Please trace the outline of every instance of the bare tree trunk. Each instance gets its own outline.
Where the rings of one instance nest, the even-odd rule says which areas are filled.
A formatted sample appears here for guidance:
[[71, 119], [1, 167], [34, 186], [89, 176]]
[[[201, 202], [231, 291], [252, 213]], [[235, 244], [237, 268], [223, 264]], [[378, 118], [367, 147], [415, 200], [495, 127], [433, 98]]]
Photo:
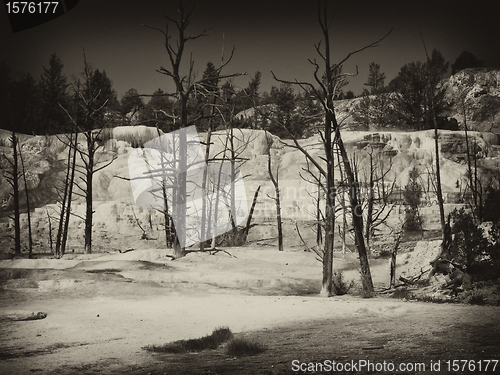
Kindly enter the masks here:
[[230, 207], [229, 214], [234, 234], [236, 235], [236, 218], [234, 215], [236, 214], [235, 201], [235, 183], [236, 175], [235, 171], [236, 171], [235, 167], [236, 155], [234, 144], [234, 128], [231, 120], [230, 127], [230, 153], [231, 157], [230, 161], [231, 165], [230, 198]]
[[67, 168], [66, 177], [64, 183], [64, 190], [62, 198], [59, 220], [58, 230], [56, 237], [56, 246], [55, 253], [57, 258], [60, 258], [62, 256], [61, 252], [61, 248], [62, 238], [64, 226], [64, 221], [66, 217], [65, 213], [68, 194], [71, 171], [72, 139], [72, 134], [69, 142], [68, 151]]
[[478, 221], [482, 223], [483, 217], [482, 186], [481, 182], [478, 178], [477, 157], [477, 145], [478, 144], [474, 143], [474, 149], [473, 153], [474, 157], [474, 188], [476, 193], [477, 203], [476, 205], [478, 213]]
[[71, 175], [69, 181], [69, 188], [67, 198], [66, 216], [64, 224], [62, 240], [61, 245], [61, 257], [65, 254], [66, 250], [66, 246], [69, 228], [69, 224], [71, 215], [71, 210], [73, 191], [74, 182], [76, 167], [76, 161], [78, 142], [78, 134], [79, 133], [75, 132], [75, 139], [73, 149], [72, 164], [71, 171]]
[[280, 188], [279, 187], [279, 165], [276, 172], [276, 177], [274, 177], [272, 170], [271, 154], [270, 150], [272, 143], [269, 138], [266, 130], [265, 134], [267, 145], [268, 167], [268, 173], [271, 180], [274, 186], [275, 190], [275, 195], [274, 199], [276, 207], [276, 215], [278, 235], [278, 245], [279, 251], [283, 251], [283, 236], [281, 216]]
[[162, 182], [162, 191], [164, 203], [164, 209], [163, 213], [164, 217], [164, 226], [166, 245], [168, 247], [172, 247], [172, 242], [171, 235], [172, 237], [171, 228], [171, 222], [170, 217], [168, 213], [169, 210], [167, 194], [167, 190], [165, 184], [165, 179], [163, 179]]
[[[333, 111], [327, 111], [325, 118], [324, 149], [326, 157], [327, 166], [326, 181], [325, 238], [323, 256], [323, 271], [322, 286], [320, 295], [327, 297], [333, 295], [333, 257], [335, 226], [335, 204], [336, 192], [334, 176], [334, 151], [332, 139], [332, 122], [334, 126], [336, 123]], [[328, 99], [328, 107], [333, 109], [333, 94]], [[328, 60], [327, 66], [330, 65]]]
[[93, 214], [93, 181], [94, 149], [93, 151], [94, 145], [92, 141], [92, 132], [88, 131], [86, 134], [87, 139], [88, 153], [88, 163], [86, 166], [86, 205], [85, 228], [85, 232], [84, 236], [85, 240], [85, 248], [84, 250], [86, 254], [90, 254], [92, 251], [92, 236]]
[[257, 198], [261, 187], [260, 184], [254, 195], [253, 201], [251, 207], [247, 221], [245, 231], [246, 235], [248, 235], [250, 228], [254, 210], [255, 206], [257, 202]]
[[32, 234], [31, 219], [29, 196], [28, 186], [26, 178], [26, 172], [22, 155], [22, 153], [20, 145], [18, 144], [19, 151], [19, 155], [21, 162], [23, 181], [24, 179], [24, 183], [26, 198], [27, 209], [28, 229], [28, 254], [30, 260], [32, 258], [33, 244]]
[[52, 226], [51, 219], [50, 215], [48, 211], [48, 208], [46, 207], [47, 218], [48, 222], [49, 232], [49, 247], [52, 253], [53, 253], [53, 247], [52, 230]]
[[[436, 189], [439, 208], [440, 214], [440, 219], [443, 236], [445, 229], [445, 223], [444, 204], [441, 185], [440, 167], [439, 158], [439, 152], [438, 135], [437, 122], [434, 113], [434, 106], [432, 106], [433, 119], [434, 123], [435, 148], [436, 157], [435, 161], [436, 173]], [[444, 237], [443, 240], [444, 242]]]
[[399, 233], [396, 242], [395, 246], [392, 252], [391, 253], [390, 274], [390, 286], [391, 288], [395, 286], [396, 280], [396, 259], [401, 237], [401, 233]]
[[[342, 231], [341, 235], [342, 245], [342, 253], [345, 258], [346, 250], [346, 242], [347, 220], [347, 209], [345, 199], [345, 195], [343, 191], [342, 192], [341, 196], [342, 212]], [[344, 175], [343, 171], [341, 167], [341, 162], [340, 153], [336, 152], [338, 164], [339, 166], [340, 175], [342, 184], [344, 183]]]
[[477, 218], [477, 192], [474, 185], [473, 181], [473, 177], [471, 164], [470, 151], [468, 133], [466, 107], [464, 93], [462, 93], [460, 98], [463, 112], [464, 126], [465, 138], [466, 142], [467, 162], [468, 170], [469, 184], [473, 197], [474, 208], [473, 213], [474, 217]]
[[[175, 258], [180, 258], [186, 255], [184, 244], [180, 244], [179, 234], [183, 235], [185, 244], [186, 238], [186, 206], [187, 182], [185, 170], [187, 172], [187, 138], [185, 132], [181, 131], [178, 137], [178, 151], [179, 149], [178, 160], [176, 170], [181, 172], [176, 174], [176, 181], [177, 189], [175, 189], [175, 206], [172, 208], [176, 211], [175, 230], [174, 242], [173, 246]], [[188, 96], [184, 93], [180, 91], [181, 117], [182, 128], [187, 127], [188, 120], [187, 117], [187, 104]]]
[[369, 156], [370, 158], [370, 167], [369, 186], [369, 190], [367, 196], [368, 201], [367, 204], [367, 212], [365, 228], [366, 245], [368, 253], [370, 250], [370, 244], [372, 232], [374, 201], [375, 199], [373, 195], [374, 193], [374, 173], [373, 156], [371, 152]]
[[358, 192], [357, 183], [355, 179], [353, 171], [350, 164], [349, 159], [342, 140], [340, 136], [340, 132], [337, 126], [336, 136], [339, 149], [343, 162], [346, 175], [350, 188], [350, 200], [356, 245], [357, 245], [361, 271], [361, 276], [363, 292], [364, 297], [372, 297], [374, 292], [373, 289], [373, 285], [363, 233], [363, 225], [362, 208], [358, 200]]
[[[209, 170], [208, 161], [210, 156], [210, 152], [211, 136], [212, 128], [211, 115], [208, 121], [207, 139], [206, 140], [205, 161], [208, 162], [203, 171], [202, 186], [202, 207], [201, 230], [201, 239], [199, 247], [200, 251], [204, 251], [205, 245], [205, 232], [207, 228], [206, 224], [207, 218], [207, 195], [208, 173], [208, 168]], [[211, 109], [211, 114], [213, 114], [213, 106]], [[215, 97], [213, 103], [215, 106]]]
[[10, 183], [13, 189], [13, 193], [10, 194], [13, 196], [14, 211], [14, 215], [15, 247], [14, 249], [17, 256], [21, 255], [21, 247], [20, 224], [19, 189], [19, 171], [18, 164], [17, 149], [18, 139], [15, 132], [12, 132], [11, 140], [12, 144], [13, 152], [13, 162], [10, 164], [13, 168], [12, 176], [12, 180], [9, 179], [9, 183]]
[[317, 190], [316, 211], [316, 222], [317, 220], [316, 229], [316, 244], [318, 249], [322, 247], [323, 241], [322, 231], [321, 216], [320, 206], [321, 200], [321, 183], [320, 185], [321, 179], [318, 185]]

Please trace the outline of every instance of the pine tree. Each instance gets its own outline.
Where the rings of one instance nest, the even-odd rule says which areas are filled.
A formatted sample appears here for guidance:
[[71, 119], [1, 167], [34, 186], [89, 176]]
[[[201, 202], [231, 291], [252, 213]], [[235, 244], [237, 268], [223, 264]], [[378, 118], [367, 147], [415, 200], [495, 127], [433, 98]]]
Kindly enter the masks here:
[[371, 87], [371, 93], [374, 94], [379, 93], [383, 89], [386, 76], [380, 70], [380, 65], [373, 62], [369, 64], [369, 72], [367, 82], [363, 85]]
[[124, 94], [120, 102], [121, 110], [122, 115], [125, 116], [132, 112], [134, 115], [138, 111], [144, 107], [144, 100], [140, 97], [138, 92], [135, 88], [131, 88]]
[[451, 66], [452, 69], [451, 74], [453, 75], [461, 70], [468, 68], [477, 68], [484, 67], [484, 62], [478, 59], [471, 53], [467, 51], [463, 51], [460, 55]]
[[41, 100], [42, 100], [41, 110], [43, 115], [40, 131], [45, 132], [60, 132], [64, 131], [65, 126], [68, 122], [68, 118], [62, 107], [68, 108], [69, 96], [67, 90], [68, 86], [66, 76], [62, 73], [64, 65], [57, 55], [53, 53], [50, 58], [49, 63], [49, 68], [43, 67], [44, 71], [40, 79]]

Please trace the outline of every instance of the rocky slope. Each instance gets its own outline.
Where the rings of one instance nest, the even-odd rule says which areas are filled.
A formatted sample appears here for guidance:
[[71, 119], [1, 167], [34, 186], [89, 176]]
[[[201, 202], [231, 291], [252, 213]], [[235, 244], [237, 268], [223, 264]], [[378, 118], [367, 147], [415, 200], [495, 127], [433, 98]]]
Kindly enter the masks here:
[[[483, 131], [493, 131], [500, 134], [500, 70], [489, 68], [465, 69], [455, 74], [444, 81], [443, 86], [445, 90], [445, 99], [449, 107], [444, 114], [449, 118], [454, 118], [459, 122], [460, 129], [464, 130], [464, 106], [466, 117], [467, 125], [470, 130]], [[361, 98], [335, 101], [335, 107], [337, 118], [342, 125], [347, 129], [354, 130], [359, 127], [352, 118], [352, 115]]]
[[451, 105], [451, 109], [448, 115], [457, 119], [462, 126], [464, 118], [464, 108], [467, 123], [469, 128], [480, 131], [493, 131], [497, 132], [500, 128], [500, 70], [484, 68], [477, 68], [475, 69], [465, 69], [452, 76], [445, 82], [444, 87], [446, 90], [446, 98]]
[[[154, 136], [154, 130], [143, 127], [123, 127], [114, 129], [103, 149], [97, 154], [98, 167], [115, 156], [114, 163], [95, 174], [93, 187], [94, 195], [94, 220], [95, 242], [103, 246], [118, 248], [138, 246], [145, 231], [148, 238], [158, 241], [148, 241], [147, 246], [163, 246], [162, 215], [158, 212], [141, 209], [135, 205], [130, 183], [128, 158], [134, 149], [125, 139], [140, 139], [142, 143]], [[307, 162], [300, 151], [292, 147], [289, 141], [284, 142], [277, 137], [257, 130], [237, 129], [235, 133], [235, 147], [245, 161], [241, 166], [248, 206], [257, 188], [262, 186], [254, 217], [257, 222], [274, 224], [275, 220], [274, 188], [268, 174], [268, 152], [271, 156], [273, 173], [278, 172], [282, 195], [282, 214], [285, 221], [292, 223], [312, 220], [315, 209], [314, 199], [318, 187], [302, 178], [307, 178]], [[365, 181], [369, 172], [370, 154], [374, 155], [375, 165], [386, 170], [385, 185], [397, 185], [392, 198], [395, 202], [402, 198], [398, 189], [406, 184], [409, 172], [414, 166], [420, 170], [425, 202], [431, 205], [435, 200], [430, 173], [433, 169], [434, 149], [433, 131], [414, 132], [343, 132], [343, 139], [356, 166], [360, 180]], [[56, 203], [57, 193], [54, 186], [65, 174], [64, 163], [67, 157], [68, 148], [55, 137], [36, 137], [22, 136], [22, 149], [28, 172], [30, 195], [36, 208], [33, 218], [36, 240], [46, 248], [50, 245], [49, 231], [54, 231], [58, 209]], [[446, 203], [458, 203], [466, 183], [466, 168], [463, 132], [440, 131], [440, 152], [443, 187]], [[486, 177], [497, 169], [500, 148], [498, 137], [491, 133], [469, 132], [470, 140], [477, 145], [476, 150], [481, 173]], [[1, 223], [4, 242], [2, 247], [7, 248], [12, 225], [5, 217], [8, 213], [10, 187], [5, 178], [6, 161], [0, 174], [0, 198], [6, 199], [2, 212], [5, 220]], [[77, 247], [81, 246], [83, 237], [83, 220], [75, 215], [71, 223], [70, 245]], [[301, 145], [321, 163], [323, 154], [319, 136], [299, 141]], [[223, 131], [213, 134], [211, 156], [217, 155], [224, 147], [226, 136]], [[275, 236], [274, 226], [264, 226], [251, 232], [250, 239], [261, 239]], [[80, 216], [84, 216], [83, 198], [78, 196], [73, 205], [74, 212]], [[296, 237], [294, 225], [290, 225], [284, 230], [289, 240]], [[8, 132], [0, 133], [4, 144], [8, 145]], [[9, 157], [11, 149], [4, 145], [0, 151]], [[22, 219], [22, 227], [26, 228], [26, 215]], [[340, 171], [336, 170], [336, 179], [340, 181]], [[202, 141], [205, 135], [199, 134]]]

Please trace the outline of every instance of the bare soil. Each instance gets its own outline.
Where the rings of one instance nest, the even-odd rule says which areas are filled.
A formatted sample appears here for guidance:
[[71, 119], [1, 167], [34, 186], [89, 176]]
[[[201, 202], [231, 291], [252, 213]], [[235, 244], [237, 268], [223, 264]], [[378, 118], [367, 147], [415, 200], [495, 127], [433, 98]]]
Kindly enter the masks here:
[[[333, 361], [342, 363], [364, 361], [393, 363], [397, 370], [384, 372], [369, 368], [359, 368], [357, 373], [396, 373], [400, 364], [424, 363], [426, 367], [404, 373], [486, 373], [482, 371], [448, 371], [446, 360], [500, 360], [500, 307], [413, 302], [381, 297], [366, 299], [352, 295], [323, 298], [318, 296], [322, 267], [309, 252], [279, 252], [274, 249], [244, 248], [227, 250], [230, 254], [192, 254], [173, 262], [166, 257], [168, 250], [139, 250], [121, 254], [68, 255], [63, 259], [21, 259], [0, 261], [0, 374], [296, 374], [293, 364]], [[268, 349], [257, 356], [236, 358], [226, 355], [224, 346], [198, 353], [178, 354], [154, 353], [144, 350], [144, 346], [203, 336], [220, 326], [228, 326], [235, 335], [259, 342]], [[352, 254], [335, 258], [335, 269], [343, 269], [347, 280], [358, 280], [356, 257]], [[387, 260], [371, 260], [374, 283], [378, 290], [386, 286], [388, 279]], [[39, 312], [47, 313], [46, 319], [23, 320]], [[431, 360], [434, 365], [440, 361], [441, 371], [430, 371]], [[327, 367], [320, 371], [306, 373], [332, 373]]]

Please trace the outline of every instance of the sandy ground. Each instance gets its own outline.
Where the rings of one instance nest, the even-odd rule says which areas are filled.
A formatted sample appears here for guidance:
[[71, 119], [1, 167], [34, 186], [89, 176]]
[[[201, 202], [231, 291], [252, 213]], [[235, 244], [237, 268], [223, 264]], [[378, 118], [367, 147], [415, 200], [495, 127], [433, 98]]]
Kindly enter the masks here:
[[[346, 360], [360, 355], [356, 348], [368, 350], [364, 358], [369, 358], [370, 348], [383, 349], [381, 356], [388, 355], [398, 348], [413, 354], [429, 348], [421, 336], [448, 331], [440, 336], [456, 355], [474, 355], [477, 360], [482, 353], [490, 359], [492, 353], [500, 353], [498, 319], [500, 315], [500, 307], [418, 303], [383, 298], [365, 299], [352, 296], [339, 296], [326, 299], [318, 296], [322, 266], [308, 253], [244, 248], [227, 250], [232, 254], [191, 254], [173, 263], [165, 257], [167, 250], [145, 250], [111, 254], [80, 255], [61, 260], [44, 259], [32, 260], [26, 259], [0, 262], [2, 286], [0, 293], [0, 374], [62, 373], [168, 373], [225, 373], [291, 373], [291, 361], [302, 353], [310, 358], [310, 352], [327, 356], [332, 347], [332, 337], [337, 334], [336, 344], [342, 343], [342, 350], [336, 354]], [[178, 358], [153, 354], [141, 348], [146, 345], [204, 336], [219, 326], [228, 326], [234, 333], [254, 335], [268, 344], [264, 362], [238, 360], [227, 364], [228, 357], [218, 352]], [[468, 327], [496, 334], [476, 353], [465, 350], [473, 346], [469, 338], [460, 333]], [[345, 269], [346, 278], [356, 278], [355, 256], [338, 256], [336, 267]], [[387, 279], [386, 261], [372, 261], [375, 286], [382, 287]], [[48, 314], [44, 320], [14, 320], [40, 311]], [[295, 336], [296, 346], [292, 351], [285, 343]], [[346, 322], [333, 332], [331, 322]], [[296, 340], [297, 331], [304, 336], [304, 340]], [[391, 334], [397, 341], [386, 339]], [[435, 353], [445, 355], [446, 351], [440, 350]]]

